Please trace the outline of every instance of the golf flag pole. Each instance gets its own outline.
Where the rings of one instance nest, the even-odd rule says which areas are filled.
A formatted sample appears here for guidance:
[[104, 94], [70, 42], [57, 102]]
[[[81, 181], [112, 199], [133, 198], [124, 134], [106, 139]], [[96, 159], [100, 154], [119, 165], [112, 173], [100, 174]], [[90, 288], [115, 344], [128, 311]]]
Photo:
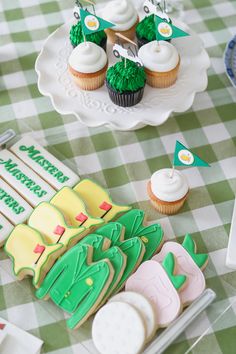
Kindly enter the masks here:
[[171, 180], [172, 179], [174, 175], [175, 169], [175, 167], [173, 163], [172, 168], [170, 175]]

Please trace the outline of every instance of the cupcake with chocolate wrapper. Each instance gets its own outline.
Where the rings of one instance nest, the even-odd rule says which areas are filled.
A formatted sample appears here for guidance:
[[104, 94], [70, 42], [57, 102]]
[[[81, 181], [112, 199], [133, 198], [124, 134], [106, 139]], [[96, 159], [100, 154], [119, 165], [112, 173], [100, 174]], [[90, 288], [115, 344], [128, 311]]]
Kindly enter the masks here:
[[147, 82], [150, 86], [158, 88], [164, 88], [168, 87], [172, 85], [176, 82], [179, 68], [180, 64], [180, 57], [176, 49], [173, 45], [166, 41], [157, 41], [155, 40], [141, 47], [138, 52], [138, 57], [142, 60], [145, 70], [147, 77]]
[[105, 30], [106, 33], [110, 42], [115, 43], [116, 41], [116, 33], [119, 33], [128, 38], [133, 40], [135, 36], [135, 28], [139, 21], [139, 18], [136, 10], [133, 5], [131, 1], [125, 0], [114, 0], [108, 2], [104, 8], [102, 14], [104, 19], [111, 22], [115, 24], [114, 28], [109, 28]]
[[151, 177], [151, 179], [148, 183], [147, 187], [147, 191], [151, 202], [155, 209], [160, 213], [169, 215], [177, 213], [184, 203], [187, 197], [189, 191], [189, 187], [187, 181], [185, 177], [181, 172], [169, 168], [156, 171]]
[[128, 59], [123, 59], [119, 62], [109, 68], [107, 72], [106, 79], [106, 84], [110, 98], [112, 102], [119, 106], [128, 107], [132, 106], [140, 102], [143, 96], [144, 89], [146, 78], [145, 72], [143, 67], [138, 65], [132, 61]]
[[72, 52], [69, 58], [69, 66], [68, 64], [69, 71], [77, 85], [82, 89], [87, 90], [94, 90], [100, 87], [104, 84], [105, 77], [108, 65], [108, 61], [107, 56], [105, 52], [102, 48], [95, 44], [91, 42], [83, 42], [76, 47]]

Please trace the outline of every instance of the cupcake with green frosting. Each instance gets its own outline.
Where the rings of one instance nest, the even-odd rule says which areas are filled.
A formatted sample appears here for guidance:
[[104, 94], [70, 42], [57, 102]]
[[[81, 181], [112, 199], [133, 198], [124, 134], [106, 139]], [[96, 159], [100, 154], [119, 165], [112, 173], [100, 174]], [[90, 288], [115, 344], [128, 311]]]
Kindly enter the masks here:
[[128, 107], [132, 106], [140, 102], [143, 96], [144, 89], [146, 78], [144, 68], [137, 65], [134, 62], [127, 59], [126, 64], [123, 58], [122, 61], [118, 62], [114, 65], [109, 68], [107, 72], [106, 79], [106, 84], [110, 98], [112, 102], [119, 106]]
[[[79, 22], [75, 25], [72, 25], [72, 26], [70, 30], [70, 39], [71, 43], [74, 48], [81, 43], [84, 42], [84, 39], [82, 30], [81, 21], [77, 21]], [[98, 45], [104, 49], [106, 52], [106, 47], [107, 37], [104, 31], [103, 30], [98, 32], [87, 35], [86, 34], [86, 39], [88, 42], [92, 42]]]
[[138, 46], [139, 48], [144, 45], [152, 41], [156, 40], [156, 31], [155, 24], [154, 15], [152, 15], [145, 17], [136, 27], [136, 34]]

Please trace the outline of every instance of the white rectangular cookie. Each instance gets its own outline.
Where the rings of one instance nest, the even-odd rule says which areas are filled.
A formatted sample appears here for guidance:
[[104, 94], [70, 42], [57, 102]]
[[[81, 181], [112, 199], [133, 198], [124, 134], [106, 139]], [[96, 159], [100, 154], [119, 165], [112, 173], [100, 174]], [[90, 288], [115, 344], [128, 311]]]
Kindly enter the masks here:
[[28, 137], [24, 137], [11, 147], [10, 150], [26, 164], [31, 168], [52, 186], [58, 190], [65, 186], [73, 187], [77, 183], [79, 182], [79, 176], [76, 174], [50, 153], [33, 139]]
[[1, 179], [0, 180], [0, 211], [9, 221], [15, 225], [19, 223], [22, 223], [26, 221], [32, 212], [33, 210], [31, 206], [12, 188], [5, 182]]
[[10, 234], [14, 227], [1, 213], [0, 216], [0, 248], [3, 245], [6, 239]]
[[32, 170], [19, 159], [12, 153], [7, 150], [2, 150], [0, 153], [0, 176], [8, 183], [22, 196], [32, 205], [35, 206], [41, 202], [50, 200], [55, 193], [55, 190], [48, 184], [43, 180]]

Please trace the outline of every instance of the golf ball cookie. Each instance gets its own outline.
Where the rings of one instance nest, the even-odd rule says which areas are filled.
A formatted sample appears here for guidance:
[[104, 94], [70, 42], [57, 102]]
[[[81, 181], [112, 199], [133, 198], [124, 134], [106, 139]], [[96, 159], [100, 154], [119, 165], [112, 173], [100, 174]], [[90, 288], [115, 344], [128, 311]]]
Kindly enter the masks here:
[[140, 354], [145, 343], [146, 335], [145, 325], [141, 316], [136, 309], [127, 303], [123, 302], [110, 302], [101, 308], [97, 313], [94, 319], [92, 329], [92, 336], [96, 349], [102, 354]]
[[146, 341], [148, 341], [152, 338], [155, 333], [156, 329], [157, 331], [156, 320], [155, 312], [153, 308], [153, 307], [146, 297], [145, 297], [141, 294], [135, 292], [127, 291], [128, 292], [123, 292], [119, 293], [110, 299], [110, 302], [124, 302], [129, 304], [135, 307], [136, 310], [140, 313], [142, 317], [145, 322], [146, 328]]

